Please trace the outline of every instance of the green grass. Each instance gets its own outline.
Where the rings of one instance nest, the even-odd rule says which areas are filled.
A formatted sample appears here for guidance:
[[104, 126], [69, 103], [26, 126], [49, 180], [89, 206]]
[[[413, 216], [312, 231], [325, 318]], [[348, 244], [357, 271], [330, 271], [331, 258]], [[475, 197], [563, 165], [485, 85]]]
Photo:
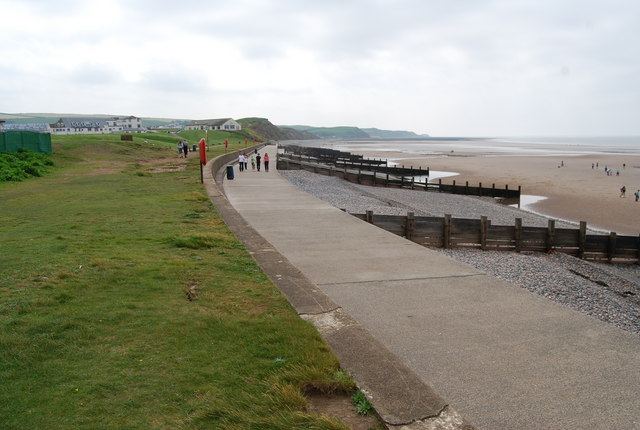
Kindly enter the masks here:
[[356, 412], [361, 415], [367, 415], [373, 412], [373, 408], [371, 404], [366, 397], [362, 391], [358, 390], [358, 391], [354, 393], [351, 397], [351, 401], [354, 406]]
[[8, 181], [18, 182], [31, 177], [38, 177], [42, 176], [50, 171], [53, 164], [49, 154], [42, 154], [24, 149], [14, 152], [0, 152], [0, 182], [10, 182]]
[[[248, 138], [251, 144], [251, 138], [245, 131], [233, 132], [215, 130], [211, 130], [206, 133], [209, 145], [209, 146], [220, 145], [224, 145], [226, 139], [228, 140], [230, 148], [232, 144], [237, 145], [239, 141], [241, 145], [244, 145], [245, 139]], [[205, 131], [199, 130], [184, 130], [179, 132], [179, 136], [188, 140], [190, 144], [198, 143], [200, 139], [205, 137]]]
[[0, 368], [0, 420], [3, 429], [97, 429], [108, 428], [147, 429], [344, 429], [338, 421], [305, 413], [304, 389], [354, 390], [353, 382], [339, 370], [338, 362], [312, 326], [300, 319], [221, 220], [199, 183], [198, 158], [188, 159], [186, 171], [153, 173], [150, 168], [178, 158], [172, 143], [149, 136], [134, 136], [134, 142], [120, 142], [117, 136], [54, 136], [54, 173], [18, 183], [0, 183]]

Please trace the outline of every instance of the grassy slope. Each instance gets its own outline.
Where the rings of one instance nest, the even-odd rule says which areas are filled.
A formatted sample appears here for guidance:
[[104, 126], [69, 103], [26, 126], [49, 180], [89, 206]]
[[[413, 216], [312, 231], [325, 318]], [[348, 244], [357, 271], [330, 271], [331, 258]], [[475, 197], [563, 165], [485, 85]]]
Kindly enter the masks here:
[[[151, 173], [149, 161], [167, 169], [177, 162], [173, 143], [137, 136], [134, 142], [120, 142], [109, 136], [62, 136], [54, 138], [56, 172], [43, 178], [0, 184], [0, 255], [0, 382], [0, 421], [3, 429], [196, 428], [238, 429], [343, 428], [339, 423], [301, 412], [305, 402], [299, 390], [310, 385], [324, 389], [353, 386], [313, 327], [300, 319], [223, 224], [201, 187], [196, 156], [189, 160], [186, 171]], [[194, 302], [187, 299], [188, 294], [196, 295]]]

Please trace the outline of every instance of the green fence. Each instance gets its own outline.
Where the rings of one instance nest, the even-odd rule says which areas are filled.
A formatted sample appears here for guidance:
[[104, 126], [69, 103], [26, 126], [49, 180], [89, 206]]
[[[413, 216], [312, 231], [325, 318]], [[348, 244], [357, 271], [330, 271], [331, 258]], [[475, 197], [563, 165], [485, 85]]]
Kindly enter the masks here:
[[51, 135], [47, 133], [41, 133], [29, 131], [7, 131], [5, 132], [0, 132], [0, 152], [12, 151], [13, 152], [17, 151], [22, 148], [41, 153], [52, 153]]

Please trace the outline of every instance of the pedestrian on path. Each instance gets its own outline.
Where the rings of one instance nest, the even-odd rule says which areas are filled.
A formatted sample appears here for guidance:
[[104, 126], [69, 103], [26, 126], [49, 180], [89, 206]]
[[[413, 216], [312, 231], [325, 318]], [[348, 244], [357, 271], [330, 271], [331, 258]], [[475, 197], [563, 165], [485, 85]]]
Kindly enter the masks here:
[[626, 186], [623, 185], [620, 190], [621, 194], [620, 195], [621, 198], [624, 198], [626, 193]]
[[239, 154], [238, 159], [239, 166], [239, 170], [241, 173], [244, 169], [244, 156], [243, 154]]
[[252, 171], [255, 170], [255, 163], [256, 161], [254, 156], [252, 155], [250, 160], [251, 162], [252, 167]]
[[248, 170], [248, 157], [246, 153], [243, 153], [244, 163], [244, 170]]
[[256, 163], [258, 173], [260, 171], [261, 163], [261, 157], [259, 153], [257, 153], [256, 158]]
[[269, 158], [268, 153], [265, 153], [264, 158], [264, 166], [265, 172], [268, 172], [269, 170]]
[[177, 145], [178, 150], [180, 159], [181, 158], [183, 158], [183, 142], [184, 141], [180, 140]]
[[188, 149], [189, 151], [188, 145], [189, 145], [187, 141], [183, 141], [182, 144], [184, 154], [184, 158], [187, 158], [188, 156]]

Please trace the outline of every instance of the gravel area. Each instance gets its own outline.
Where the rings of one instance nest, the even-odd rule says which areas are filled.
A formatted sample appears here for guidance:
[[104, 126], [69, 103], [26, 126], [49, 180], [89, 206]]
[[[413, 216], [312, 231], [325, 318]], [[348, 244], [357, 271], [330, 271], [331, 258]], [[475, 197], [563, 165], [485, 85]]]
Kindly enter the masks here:
[[[431, 248], [453, 258], [482, 270], [490, 275], [507, 281], [573, 309], [634, 333], [640, 333], [640, 265], [616, 265], [592, 263], [559, 253], [525, 253], [486, 251], [471, 249], [451, 249]], [[478, 218], [483, 215], [488, 217], [494, 225], [513, 225], [516, 218], [522, 218], [525, 226], [546, 227], [548, 222], [546, 217], [495, 203], [492, 199], [418, 191], [366, 186], [350, 183], [339, 178], [323, 176], [304, 171], [280, 171], [281, 175], [299, 188], [332, 205], [346, 210], [351, 213], [363, 213], [368, 209], [378, 214], [403, 215], [412, 210], [417, 216], [442, 216], [446, 214], [463, 218]], [[576, 228], [576, 225], [556, 220], [556, 228]]]

